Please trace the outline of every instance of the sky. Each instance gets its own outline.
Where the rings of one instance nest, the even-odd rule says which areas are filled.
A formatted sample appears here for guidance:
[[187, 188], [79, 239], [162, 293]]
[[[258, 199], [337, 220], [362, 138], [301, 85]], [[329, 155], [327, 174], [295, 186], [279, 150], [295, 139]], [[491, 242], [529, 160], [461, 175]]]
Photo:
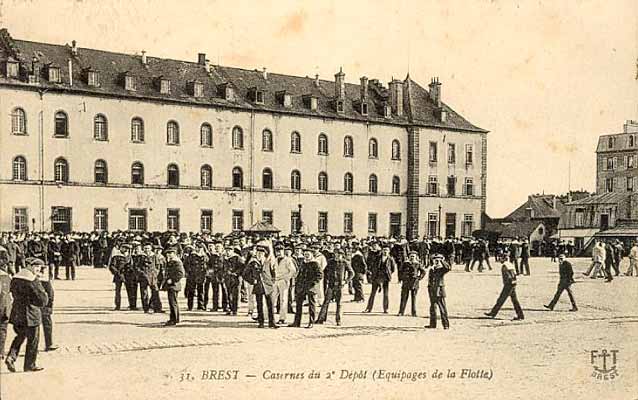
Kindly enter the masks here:
[[301, 76], [319, 75], [324, 79], [332, 79], [341, 66], [348, 82], [358, 83], [360, 76], [378, 79], [386, 84], [394, 77], [403, 79], [409, 71], [411, 78], [426, 86], [432, 76], [440, 77], [443, 101], [476, 125], [488, 130], [488, 215], [502, 218], [535, 193], [564, 193], [569, 189], [595, 190], [595, 151], [598, 135], [621, 132], [625, 119], [638, 120], [638, 0], [577, 1], [449, 1], [329, 1], [207, 1], [199, 0], [163, 1], [59, 0], [53, 1], [0, 0], [0, 27], [7, 28], [14, 38], [62, 44], [77, 40], [78, 46], [135, 54], [145, 49], [150, 56], [196, 61], [198, 53], [206, 53], [212, 63], [251, 69], [267, 67], [269, 71]]

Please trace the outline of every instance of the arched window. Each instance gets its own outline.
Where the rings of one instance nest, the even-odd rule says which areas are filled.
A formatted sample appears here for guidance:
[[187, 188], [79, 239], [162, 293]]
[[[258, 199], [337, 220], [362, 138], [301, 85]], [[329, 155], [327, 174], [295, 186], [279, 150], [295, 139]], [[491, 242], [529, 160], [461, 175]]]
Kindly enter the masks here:
[[203, 123], [200, 128], [200, 145], [203, 147], [212, 147], [213, 145], [213, 133], [211, 125], [207, 123]]
[[180, 143], [180, 138], [179, 127], [176, 121], [169, 121], [167, 124], [167, 144], [172, 145], [179, 145]]
[[27, 181], [27, 163], [25, 157], [21, 156], [14, 157], [12, 168], [13, 173], [12, 174], [12, 179], [18, 181]]
[[237, 126], [235, 126], [232, 131], [232, 147], [235, 149], [243, 149], [244, 145], [243, 135], [243, 131], [241, 127]]
[[243, 186], [243, 173], [241, 168], [237, 167], [234, 167], [232, 171], [232, 187], [235, 188], [242, 188]]
[[144, 184], [144, 167], [142, 163], [140, 162], [135, 162], [132, 164], [131, 171], [131, 183], [134, 184], [140, 185]]
[[291, 189], [296, 191], [301, 190], [301, 175], [299, 171], [294, 169], [291, 173]]
[[392, 160], [400, 160], [401, 157], [400, 142], [396, 139], [392, 141]]
[[12, 134], [17, 135], [27, 135], [26, 115], [25, 111], [21, 108], [15, 108], [11, 114], [11, 130]]
[[265, 189], [273, 189], [273, 177], [272, 170], [269, 168], [265, 168], [262, 173], [262, 188]]
[[177, 165], [175, 164], [169, 164], [167, 168], [167, 185], [170, 186], [179, 186], [179, 170]]
[[372, 193], [377, 193], [378, 191], [378, 182], [377, 177], [375, 174], [371, 174], [369, 178], [369, 192]]
[[369, 158], [378, 158], [378, 143], [376, 139], [375, 138], [371, 138], [369, 141]]
[[273, 135], [271, 131], [267, 129], [264, 129], [262, 133], [262, 150], [272, 152], [273, 150]]
[[344, 157], [353, 157], [354, 150], [353, 147], [353, 140], [351, 136], [346, 136], [344, 139]]
[[58, 111], [55, 115], [55, 119], [54, 136], [56, 137], [60, 137], [64, 138], [68, 137], [68, 118], [66, 113], [62, 111]]
[[397, 176], [393, 176], [392, 181], [392, 193], [395, 194], [400, 194], [400, 178]]
[[301, 153], [301, 137], [299, 132], [293, 131], [291, 135], [291, 153]]
[[104, 141], [108, 140], [108, 125], [107, 118], [101, 114], [97, 114], [94, 118], [94, 139], [100, 141]]
[[320, 172], [318, 176], [318, 185], [319, 191], [327, 191], [328, 189], [328, 177], [327, 173], [323, 172]]
[[95, 161], [94, 170], [94, 179], [95, 183], [100, 184], [106, 184], [108, 181], [108, 170], [106, 161], [100, 159]]
[[328, 153], [328, 139], [326, 135], [322, 133], [321, 133], [318, 138], [318, 153], [322, 155], [327, 155]]
[[347, 192], [352, 193], [353, 191], [353, 175], [349, 172], [344, 175], [344, 191]]
[[131, 141], [137, 143], [144, 143], [144, 123], [142, 119], [138, 117], [136, 117], [131, 120]]
[[61, 157], [55, 160], [54, 165], [54, 180], [57, 182], [63, 182], [65, 183], [69, 181], [69, 168], [67, 160]]
[[212, 168], [208, 165], [206, 164], [201, 167], [200, 172], [200, 183], [202, 188], [204, 188], [208, 189], [212, 188]]

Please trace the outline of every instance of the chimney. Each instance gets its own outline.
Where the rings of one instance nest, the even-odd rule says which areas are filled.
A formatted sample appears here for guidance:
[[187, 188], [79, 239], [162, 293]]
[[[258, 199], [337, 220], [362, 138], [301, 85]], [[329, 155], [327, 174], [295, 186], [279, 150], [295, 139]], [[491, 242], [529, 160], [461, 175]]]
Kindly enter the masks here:
[[345, 75], [340, 67], [340, 71], [336, 74], [335, 75], [335, 97], [339, 98], [340, 99], [344, 99], [345, 97]]
[[[73, 67], [72, 61], [69, 57], [68, 62], [68, 67], [69, 85], [72, 86], [73, 86], [73, 70], [72, 65]], [[75, 47], [75, 44], [74, 45]]]
[[555, 211], [557, 208], [557, 196], [553, 195], [552, 198], [552, 206]]
[[361, 101], [366, 101], [368, 97], [368, 78], [364, 76], [360, 78], [361, 85], [360, 83], [360, 85], [361, 95], [360, 93]]
[[320, 82], [319, 79], [319, 74], [315, 74], [315, 76], [314, 83], [316, 87], [319, 87]]
[[267, 67], [263, 67], [262, 74], [263, 72], [263, 79], [266, 80], [268, 79]]
[[435, 103], [437, 107], [441, 107], [441, 84], [438, 77], [435, 77], [431, 79], [431, 83], [429, 85], [429, 91], [430, 99]]
[[72, 40], [72, 44], [71, 51], [73, 56], [77, 56], [78, 52], [77, 44], [76, 40]]
[[626, 133], [638, 133], [638, 121], [632, 120], [627, 120], [624, 125], [623, 128], [623, 132]]
[[147, 59], [146, 52], [147, 51], [143, 50], [141, 52], [141, 60], [142, 64], [146, 66], [147, 64]]
[[198, 64], [204, 66], [206, 66], [207, 65], [206, 54], [204, 53], [198, 53]]
[[393, 78], [389, 84], [390, 100], [390, 105], [394, 114], [398, 116], [403, 116], [403, 82]]

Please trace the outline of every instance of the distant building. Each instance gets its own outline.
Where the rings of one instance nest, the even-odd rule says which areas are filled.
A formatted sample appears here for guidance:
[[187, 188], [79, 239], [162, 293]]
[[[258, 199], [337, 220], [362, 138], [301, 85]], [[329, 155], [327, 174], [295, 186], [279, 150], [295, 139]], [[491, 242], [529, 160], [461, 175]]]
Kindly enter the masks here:
[[638, 158], [638, 121], [627, 120], [622, 133], [605, 135], [600, 136], [596, 152], [597, 158], [596, 195], [573, 201], [565, 205], [565, 210], [561, 217], [559, 228], [560, 239], [572, 242], [576, 250], [588, 248], [594, 236], [621, 238], [625, 240], [638, 236], [638, 230], [626, 227], [634, 226], [633, 221], [638, 221], [638, 170], [637, 166]]

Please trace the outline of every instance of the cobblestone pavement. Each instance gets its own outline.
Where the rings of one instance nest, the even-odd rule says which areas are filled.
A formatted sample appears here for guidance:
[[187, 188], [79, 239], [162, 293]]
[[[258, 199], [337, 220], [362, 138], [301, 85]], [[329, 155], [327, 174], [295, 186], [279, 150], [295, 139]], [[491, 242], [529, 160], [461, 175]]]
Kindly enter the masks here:
[[[327, 324], [310, 329], [282, 328], [277, 330], [259, 329], [246, 315], [246, 305], [242, 304], [239, 316], [233, 317], [207, 311], [182, 312], [182, 324], [172, 328], [162, 327], [168, 314], [144, 314], [140, 311], [112, 311], [113, 292], [108, 271], [84, 267], [79, 270], [77, 282], [55, 281], [56, 297], [54, 339], [61, 349], [51, 353], [40, 353], [38, 362], [46, 369], [38, 374], [8, 373], [3, 364], [0, 368], [0, 392], [2, 399], [167, 398], [182, 394], [190, 399], [209, 398], [317, 398], [444, 398], [560, 398], [568, 395], [583, 398], [638, 399], [638, 278], [620, 277], [610, 284], [585, 278], [579, 273], [587, 267], [587, 260], [575, 260], [576, 279], [575, 292], [580, 311], [570, 313], [566, 293], [553, 313], [542, 308], [553, 296], [558, 278], [557, 267], [546, 259], [532, 259], [532, 276], [520, 278], [518, 294], [526, 315], [525, 321], [513, 322], [512, 306], [508, 301], [496, 320], [484, 318], [482, 314], [491, 308], [501, 288], [500, 271], [464, 273], [459, 265], [447, 276], [446, 285], [451, 321], [450, 331], [423, 329], [429, 318], [397, 317], [400, 286], [395, 283], [390, 286], [390, 314], [382, 314], [378, 295], [373, 314], [361, 314], [365, 304], [349, 302], [351, 296], [345, 294], [343, 326], [336, 327], [332, 313]], [[590, 350], [618, 350], [617, 377], [607, 381], [594, 379]], [[380, 370], [427, 371], [428, 378], [418, 381], [373, 379], [373, 372]], [[237, 380], [209, 379], [211, 370], [237, 370]], [[429, 311], [425, 281], [418, 297], [418, 312], [423, 317]], [[464, 369], [491, 371], [492, 379], [459, 377]], [[304, 372], [304, 380], [269, 379], [270, 373]], [[342, 369], [360, 373], [365, 379], [350, 379]], [[309, 379], [309, 372], [314, 369], [321, 374], [321, 379]], [[445, 377], [433, 380], [437, 368]], [[185, 298], [179, 297], [181, 308], [185, 308]], [[457, 375], [453, 378], [448, 375], [448, 369]], [[17, 364], [21, 371], [22, 357]]]

